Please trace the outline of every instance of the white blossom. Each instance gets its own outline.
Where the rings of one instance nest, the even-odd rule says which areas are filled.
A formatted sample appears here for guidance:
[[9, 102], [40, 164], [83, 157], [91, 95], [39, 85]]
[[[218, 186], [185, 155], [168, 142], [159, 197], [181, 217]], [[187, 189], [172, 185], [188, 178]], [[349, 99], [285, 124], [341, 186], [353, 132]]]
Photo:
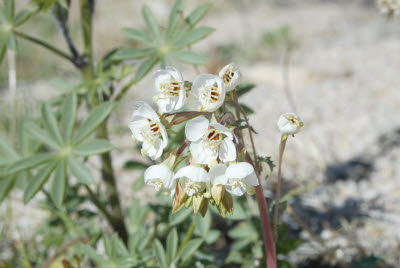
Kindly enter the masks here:
[[143, 143], [141, 152], [143, 156], [149, 156], [153, 160], [158, 159], [161, 155], [168, 142], [168, 138], [167, 133], [165, 127], [161, 123], [159, 117], [155, 111], [146, 103], [141, 101], [137, 101], [134, 106], [132, 116], [130, 120], [129, 125], [135, 139]]
[[160, 113], [166, 113], [174, 111], [182, 108], [185, 102], [186, 98], [186, 91], [184, 85], [184, 81], [182, 76], [180, 72], [174, 67], [169, 66], [164, 69], [161, 69], [155, 72], [154, 76], [155, 86], [157, 93], [157, 95], [153, 98], [156, 102], [158, 106]]
[[223, 164], [218, 164], [210, 168], [209, 174], [212, 185], [223, 185], [228, 192], [234, 195], [240, 196], [246, 193], [250, 194], [254, 194], [254, 186], [260, 185], [254, 171], [254, 169], [252, 165], [246, 162], [241, 162], [239, 163], [233, 164], [227, 167]]
[[236, 88], [239, 84], [241, 80], [242, 76], [240, 70], [234, 63], [231, 63], [223, 67], [219, 73], [220, 78], [222, 79], [225, 85], [225, 90], [228, 92]]
[[198, 167], [193, 165], [188, 166], [184, 167], [179, 170], [174, 177], [175, 179], [179, 179], [179, 181], [186, 194], [189, 196], [199, 193], [206, 189], [209, 185], [210, 180], [207, 171], [203, 168]]
[[215, 112], [223, 103], [225, 96], [225, 88], [224, 83], [220, 77], [215, 75], [207, 74], [201, 74], [197, 76], [193, 82], [189, 99], [190, 105], [199, 111]]
[[155, 187], [156, 191], [160, 191], [162, 188], [172, 196], [175, 194], [176, 181], [174, 178], [174, 174], [169, 167], [163, 164], [158, 164], [160, 165], [153, 165], [147, 168], [144, 173], [144, 180], [147, 185], [150, 185]]
[[236, 148], [233, 142], [233, 136], [230, 130], [224, 126], [218, 123], [211, 123], [204, 117], [200, 116], [188, 121], [185, 128], [185, 132], [186, 138], [191, 142], [189, 149], [195, 163], [211, 165], [217, 162], [217, 157], [223, 162], [235, 161], [236, 157]]
[[281, 115], [279, 119], [277, 124], [280, 131], [282, 135], [293, 135], [299, 132], [302, 126], [303, 126], [303, 122], [301, 120], [296, 114], [292, 113], [286, 113], [282, 115]]

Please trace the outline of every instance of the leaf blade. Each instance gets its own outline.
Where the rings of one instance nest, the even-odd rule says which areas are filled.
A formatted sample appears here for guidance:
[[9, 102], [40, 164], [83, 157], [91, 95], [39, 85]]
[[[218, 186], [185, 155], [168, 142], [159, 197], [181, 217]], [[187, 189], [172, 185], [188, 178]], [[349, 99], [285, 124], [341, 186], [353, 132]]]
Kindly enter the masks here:
[[67, 183], [66, 169], [66, 165], [65, 160], [63, 160], [56, 166], [53, 181], [50, 192], [50, 195], [52, 198], [57, 207], [59, 207], [62, 205], [65, 195]]
[[207, 62], [204, 56], [200, 54], [190, 51], [173, 51], [175, 52], [171, 52], [170, 55], [177, 60], [182, 62], [185, 63], [191, 64], [202, 65], [206, 64]]
[[114, 148], [115, 148], [111, 143], [106, 140], [102, 139], [95, 139], [88, 142], [80, 144], [80, 145], [73, 149], [73, 153], [80, 156], [86, 156], [103, 154], [104, 153], [110, 151]]
[[150, 9], [145, 5], [144, 5], [142, 9], [142, 14], [145, 20], [147, 26], [151, 33], [153, 37], [154, 38], [159, 42], [161, 41], [161, 37], [159, 29], [159, 26], [154, 15]]
[[70, 142], [71, 140], [72, 133], [74, 124], [75, 124], [77, 105], [77, 98], [76, 93], [72, 91], [67, 95], [63, 104], [63, 114], [61, 120], [61, 124], [63, 128], [64, 132], [64, 137], [67, 142]]
[[208, 27], [203, 26], [192, 30], [186, 33], [177, 41], [172, 45], [176, 48], [182, 48], [186, 46], [188, 46], [203, 39], [213, 32], [215, 29]]
[[58, 128], [57, 121], [52, 110], [51, 109], [49, 104], [48, 103], [44, 103], [42, 107], [42, 118], [44, 119], [45, 127], [54, 140], [59, 144], [57, 145], [62, 145], [63, 141], [60, 132]]
[[121, 33], [127, 38], [132, 40], [149, 46], [153, 46], [155, 45], [153, 40], [145, 33], [136, 29], [132, 28], [122, 28]]
[[42, 187], [49, 178], [57, 163], [57, 161], [52, 161], [54, 162], [51, 162], [41, 169], [38, 172], [33, 178], [27, 186], [24, 192], [24, 203], [27, 204], [36, 194]]
[[74, 157], [68, 157], [68, 165], [69, 169], [74, 177], [80, 182], [87, 185], [94, 183], [94, 180], [88, 167]]
[[168, 268], [167, 264], [166, 257], [163, 246], [162, 246], [161, 242], [157, 239], [156, 238], [153, 245], [153, 249], [156, 257], [160, 266], [160, 267], [164, 268]]

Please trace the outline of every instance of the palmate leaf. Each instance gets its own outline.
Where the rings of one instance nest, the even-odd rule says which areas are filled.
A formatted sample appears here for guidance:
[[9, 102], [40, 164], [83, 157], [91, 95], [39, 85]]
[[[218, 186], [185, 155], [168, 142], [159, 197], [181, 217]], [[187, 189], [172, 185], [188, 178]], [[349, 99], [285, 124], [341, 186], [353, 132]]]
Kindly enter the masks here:
[[13, 19], [15, 11], [15, 7], [14, 0], [4, 0], [4, 5], [5, 13], [9, 20], [11, 21]]
[[180, 256], [183, 263], [189, 260], [198, 249], [201, 245], [203, 243], [203, 239], [199, 238], [198, 239], [194, 239], [188, 242], [188, 243], [185, 247]]
[[151, 55], [155, 53], [156, 52], [154, 49], [150, 48], [146, 49], [133, 48], [130, 48], [126, 49], [121, 49], [116, 52], [112, 57], [115, 60], [125, 60], [140, 59]]
[[167, 259], [169, 264], [174, 261], [175, 258], [177, 253], [178, 247], [178, 236], [177, 229], [175, 228], [173, 228], [169, 233], [167, 237]]
[[32, 122], [30, 122], [24, 125], [26, 131], [30, 136], [32, 138], [39, 142], [47, 145], [52, 148], [56, 150], [60, 150], [60, 145], [50, 136], [48, 132], [42, 129], [36, 124]]
[[16, 160], [19, 156], [18, 154], [14, 149], [9, 143], [5, 137], [1, 134], [0, 135], [0, 151], [6, 155], [8, 157], [12, 159], [10, 160]]
[[170, 53], [171, 56], [175, 59], [184, 63], [193, 64], [197, 64], [201, 65], [202, 64], [206, 64], [206, 60], [205, 56], [202, 55], [191, 51], [185, 51], [181, 50], [183, 51], [175, 51]]
[[67, 142], [71, 141], [72, 132], [75, 122], [77, 106], [77, 97], [75, 92], [72, 92], [67, 95], [63, 104], [63, 108], [62, 109], [63, 113], [61, 121], [61, 126], [63, 127], [64, 137]]
[[171, 40], [172, 37], [174, 32], [175, 31], [178, 24], [181, 19], [181, 14], [183, 11], [183, 7], [185, 3], [185, 0], [177, 0], [174, 5], [170, 13], [168, 26], [167, 28], [166, 37], [167, 41]]
[[159, 56], [158, 55], [154, 55], [152, 56], [142, 63], [141, 64], [138, 68], [135, 75], [135, 81], [137, 82], [141, 80], [153, 67], [158, 61], [159, 60]]
[[155, 45], [153, 40], [145, 33], [136, 29], [130, 28], [122, 28], [121, 32], [127, 38], [149, 46], [153, 46]]
[[44, 123], [46, 129], [51, 136], [57, 143], [59, 146], [63, 145], [63, 141], [60, 132], [58, 128], [57, 121], [52, 110], [51, 109], [50, 105], [48, 103], [44, 103], [42, 107], [42, 116]]
[[167, 261], [164, 249], [161, 243], [158, 239], [155, 239], [153, 245], [153, 247], [154, 253], [157, 259], [159, 267], [166, 268], [168, 268]]
[[69, 158], [68, 156], [68, 165], [69, 169], [74, 177], [81, 183], [88, 185], [94, 183], [94, 180], [90, 171], [88, 167], [74, 157], [70, 156]]
[[15, 183], [16, 179], [17, 179], [16, 175], [11, 175], [13, 176], [10, 176], [0, 179], [0, 203], [5, 199]]
[[37, 154], [32, 156], [23, 158], [20, 160], [11, 165], [8, 171], [11, 174], [19, 172], [24, 170], [33, 168], [45, 163], [46, 163], [56, 158], [56, 154], [50, 153], [40, 153], [42, 154]]
[[210, 4], [204, 4], [198, 7], [190, 13], [190, 15], [186, 18], [187, 23], [191, 29], [205, 16], [210, 9], [212, 5]]

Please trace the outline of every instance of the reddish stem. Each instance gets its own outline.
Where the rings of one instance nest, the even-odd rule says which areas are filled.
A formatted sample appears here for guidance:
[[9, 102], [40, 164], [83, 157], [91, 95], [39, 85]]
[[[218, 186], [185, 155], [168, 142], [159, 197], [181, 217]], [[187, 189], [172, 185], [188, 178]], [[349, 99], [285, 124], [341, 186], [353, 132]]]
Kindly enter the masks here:
[[181, 153], [182, 153], [189, 143], [189, 141], [190, 140], [186, 139], [185, 140], [178, 150], [176, 154], [176, 158], [178, 158]]
[[274, 212], [273, 226], [274, 234], [274, 241], [276, 242], [278, 239], [278, 234], [277, 229], [279, 213], [279, 208], [280, 192], [282, 179], [281, 178], [281, 171], [283, 155], [286, 143], [287, 137], [286, 138], [282, 138], [280, 144], [279, 156], [278, 171], [278, 181], [276, 187], [275, 207]]

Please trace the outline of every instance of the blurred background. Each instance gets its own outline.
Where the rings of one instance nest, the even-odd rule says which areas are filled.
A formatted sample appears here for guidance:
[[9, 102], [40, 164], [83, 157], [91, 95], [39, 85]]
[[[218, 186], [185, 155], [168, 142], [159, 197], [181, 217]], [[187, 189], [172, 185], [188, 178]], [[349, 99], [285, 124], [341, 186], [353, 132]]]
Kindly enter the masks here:
[[[290, 139], [286, 147], [283, 168], [283, 192], [303, 186], [300, 193], [290, 201], [290, 208], [281, 218], [288, 223], [292, 234], [298, 235], [306, 241], [289, 256], [294, 263], [314, 262], [316, 266], [323, 259], [334, 267], [335, 263], [349, 261], [360, 255], [369, 255], [382, 258], [396, 268], [400, 263], [400, 182], [400, 19], [382, 16], [374, 1], [362, 0], [324, 0], [228, 1], [213, 1], [213, 7], [202, 23], [217, 29], [210, 37], [196, 45], [196, 50], [208, 55], [208, 65], [199, 67], [201, 72], [217, 74], [221, 67], [233, 61], [242, 69], [244, 82], [254, 83], [257, 87], [244, 97], [243, 101], [255, 111], [249, 118], [258, 134], [255, 137], [259, 155], [272, 156], [274, 163], [278, 158], [279, 135], [276, 125], [279, 115], [285, 112], [296, 112], [302, 119], [305, 125], [295, 139]], [[47, 58], [45, 51], [21, 41], [16, 64], [17, 76], [17, 108], [20, 115], [39, 113], [37, 103], [78, 82], [80, 78], [74, 67], [55, 58]], [[126, 46], [128, 41], [119, 33], [122, 27], [143, 27], [140, 7], [146, 2], [161, 23], [166, 20], [173, 1], [161, 0], [148, 1], [100, 0], [97, 4], [94, 22], [95, 54], [98, 58], [110, 49]], [[130, 90], [129, 97], [113, 112], [111, 120], [112, 141], [118, 147], [113, 152], [119, 188], [126, 206], [132, 198], [132, 185], [140, 172], [123, 170], [122, 166], [127, 160], [140, 158], [131, 141], [131, 135], [127, 126], [134, 101], [138, 99], [150, 100], [154, 93], [151, 75]], [[15, 227], [1, 229], [10, 241], [18, 240], [21, 235], [28, 240], [32, 229], [39, 224], [43, 216], [34, 201], [23, 206], [20, 192], [14, 190], [12, 197], [0, 204], [0, 222]], [[67, 49], [49, 15], [41, 14], [23, 26], [26, 32], [39, 36], [58, 47]], [[0, 67], [0, 131], [5, 131], [12, 120], [9, 116], [10, 102], [8, 87], [8, 68], [5, 60]], [[76, 2], [72, 0], [71, 36], [80, 41], [79, 25], [73, 21], [78, 18]], [[178, 66], [186, 80], [193, 80], [196, 74], [195, 68]], [[152, 202], [154, 190], [146, 187], [140, 194], [142, 202]], [[277, 179], [274, 173], [264, 184], [265, 194], [272, 197], [271, 181]], [[208, 1], [193, 1], [186, 4], [190, 7]]]

